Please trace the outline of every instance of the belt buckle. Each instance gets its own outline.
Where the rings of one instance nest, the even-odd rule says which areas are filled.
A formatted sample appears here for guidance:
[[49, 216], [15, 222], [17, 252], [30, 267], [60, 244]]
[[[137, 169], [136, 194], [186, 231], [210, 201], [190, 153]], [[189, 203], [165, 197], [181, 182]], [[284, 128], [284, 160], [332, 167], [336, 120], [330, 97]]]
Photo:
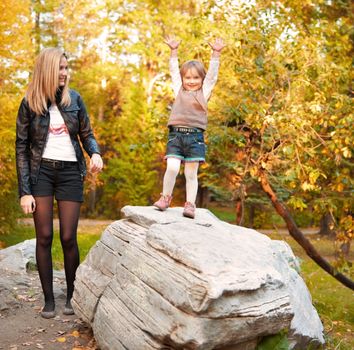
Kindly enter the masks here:
[[54, 160], [52, 161], [53, 165], [53, 168], [57, 169], [58, 167], [59, 169], [61, 164], [59, 163], [62, 162], [58, 160]]
[[44, 159], [44, 162], [51, 165], [54, 169], [61, 167], [63, 167], [62, 162], [63, 161], [51, 159]]

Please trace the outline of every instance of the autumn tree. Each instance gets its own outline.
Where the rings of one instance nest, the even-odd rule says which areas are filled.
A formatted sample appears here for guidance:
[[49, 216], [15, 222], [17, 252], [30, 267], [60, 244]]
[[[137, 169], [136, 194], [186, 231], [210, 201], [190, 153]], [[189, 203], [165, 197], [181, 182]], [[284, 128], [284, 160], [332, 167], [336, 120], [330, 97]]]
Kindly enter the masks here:
[[[352, 288], [353, 284], [322, 260], [299, 231], [285, 203], [299, 211], [311, 207], [318, 216], [330, 208], [336, 219], [338, 236], [346, 241], [350, 240], [352, 235], [351, 216], [352, 199], [347, 195], [352, 188], [350, 173], [352, 155], [349, 142], [352, 137], [351, 120], [352, 103], [349, 88], [349, 75], [351, 61], [350, 18], [348, 12], [336, 12], [341, 17], [329, 21], [322, 6], [310, 3], [311, 15], [300, 16], [302, 5], [295, 1], [278, 2], [260, 1], [255, 5], [231, 14], [221, 9], [213, 11], [223, 23], [222, 27], [230, 43], [224, 68], [220, 75], [222, 89], [217, 90], [215, 115], [212, 120], [210, 154], [211, 166], [206, 180], [208, 185], [217, 178], [214, 174], [222, 174], [218, 183], [238, 191], [246, 198], [250, 187], [259, 186], [269, 196], [276, 210], [285, 220], [291, 234], [298, 240], [311, 256], [331, 273]], [[283, 189], [279, 193], [275, 188]]]
[[27, 78], [28, 67], [33, 56], [33, 52], [30, 39], [31, 25], [29, 6], [29, 1], [23, 0], [17, 1], [5, 0], [0, 3], [0, 62], [1, 66], [0, 75], [0, 118], [1, 122], [0, 127], [0, 135], [2, 146], [0, 158], [0, 235], [9, 231], [10, 228], [14, 226], [14, 222], [19, 213], [15, 161], [15, 149], [14, 145], [15, 137], [15, 118], [21, 97], [21, 89]]

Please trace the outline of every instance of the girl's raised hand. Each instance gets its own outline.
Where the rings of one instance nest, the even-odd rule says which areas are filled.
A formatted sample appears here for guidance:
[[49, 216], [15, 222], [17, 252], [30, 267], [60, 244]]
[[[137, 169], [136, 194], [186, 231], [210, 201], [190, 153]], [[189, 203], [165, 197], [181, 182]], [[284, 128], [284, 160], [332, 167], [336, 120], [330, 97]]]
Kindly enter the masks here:
[[181, 41], [175, 40], [177, 39], [173, 36], [170, 36], [170, 35], [165, 38], [164, 43], [165, 43], [169, 46], [171, 50], [173, 50], [177, 49]]
[[213, 51], [221, 52], [221, 51], [226, 45], [223, 40], [222, 38], [216, 38], [214, 42], [215, 43], [212, 43], [208, 42], [209, 46], [211, 47]]

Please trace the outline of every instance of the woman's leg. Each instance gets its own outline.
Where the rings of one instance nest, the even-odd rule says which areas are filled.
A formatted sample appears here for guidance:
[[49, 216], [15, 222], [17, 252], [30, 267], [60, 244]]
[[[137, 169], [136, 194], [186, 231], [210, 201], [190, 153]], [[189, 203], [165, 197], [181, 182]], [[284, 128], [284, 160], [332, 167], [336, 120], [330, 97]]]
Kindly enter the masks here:
[[[36, 209], [33, 215], [36, 233], [36, 261], [43, 292], [44, 294], [45, 305], [42, 311], [47, 312], [54, 312], [55, 304], [53, 290], [53, 272], [51, 250], [53, 235], [53, 196], [45, 196], [43, 197], [35, 197], [36, 205]], [[54, 313], [53, 315], [50, 317], [54, 317]]]
[[184, 172], [186, 180], [186, 201], [195, 204], [198, 188], [198, 180], [197, 176], [198, 174], [199, 162], [186, 162]]
[[79, 264], [79, 253], [77, 241], [77, 229], [80, 211], [81, 202], [58, 200], [58, 209], [60, 228], [60, 238], [64, 256], [64, 265], [67, 287], [67, 295], [66, 306], [71, 308], [70, 301], [72, 297], [74, 289], [74, 283], [76, 271]]
[[164, 176], [163, 185], [163, 195], [172, 195], [173, 189], [175, 184], [176, 178], [179, 172], [180, 168], [181, 160], [176, 158], [167, 158], [167, 168]]

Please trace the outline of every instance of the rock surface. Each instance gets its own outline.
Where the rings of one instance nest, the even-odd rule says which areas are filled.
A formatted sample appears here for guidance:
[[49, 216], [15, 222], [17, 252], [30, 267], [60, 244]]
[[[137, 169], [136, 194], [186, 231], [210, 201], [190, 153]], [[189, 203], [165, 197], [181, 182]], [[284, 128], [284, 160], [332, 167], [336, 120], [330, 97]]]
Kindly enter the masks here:
[[77, 271], [73, 304], [76, 314], [92, 326], [96, 340], [102, 350], [128, 349], [133, 350], [166, 349], [254, 349], [261, 338], [288, 329], [292, 346], [301, 348], [310, 342], [323, 344], [322, 325], [316, 311], [313, 307], [307, 288], [296, 270], [299, 266], [289, 246], [284, 242], [272, 240], [253, 230], [228, 224], [219, 220], [206, 209], [197, 209], [196, 219], [192, 220], [182, 217], [182, 208], [172, 208], [163, 213], [151, 207], [138, 207], [126, 206], [122, 210], [126, 218], [113, 223], [106, 229]]

